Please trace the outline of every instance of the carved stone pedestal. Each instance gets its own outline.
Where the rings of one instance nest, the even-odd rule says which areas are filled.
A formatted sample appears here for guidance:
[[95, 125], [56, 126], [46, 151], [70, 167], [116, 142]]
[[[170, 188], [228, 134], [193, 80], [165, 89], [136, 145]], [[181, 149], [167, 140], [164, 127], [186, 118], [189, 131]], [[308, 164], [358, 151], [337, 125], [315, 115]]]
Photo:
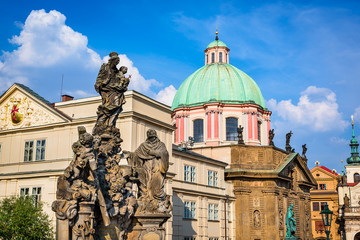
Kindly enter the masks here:
[[79, 205], [78, 219], [72, 229], [72, 239], [75, 240], [75, 239], [82, 240], [90, 240], [94, 238], [95, 231], [94, 226], [94, 209], [95, 203], [93, 202], [80, 202]]
[[165, 229], [163, 225], [171, 216], [170, 214], [156, 213], [142, 213], [140, 214], [136, 214], [135, 217], [134, 225], [132, 230], [133, 231], [128, 234], [128, 240], [164, 240], [165, 238]]

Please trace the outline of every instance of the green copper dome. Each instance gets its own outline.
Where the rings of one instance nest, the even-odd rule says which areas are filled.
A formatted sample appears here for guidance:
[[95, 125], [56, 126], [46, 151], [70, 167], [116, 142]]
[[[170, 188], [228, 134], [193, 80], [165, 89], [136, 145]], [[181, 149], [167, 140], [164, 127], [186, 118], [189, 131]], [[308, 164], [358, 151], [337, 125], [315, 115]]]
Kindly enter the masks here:
[[259, 88], [253, 79], [237, 68], [229, 64], [223, 63], [216, 63], [212, 64], [208, 64], [199, 69], [188, 77], [181, 85], [175, 95], [172, 105], [172, 110], [181, 107], [188, 107], [197, 106], [212, 102], [227, 103], [238, 104], [251, 103], [259, 105], [261, 108], [265, 109], [264, 99]]
[[216, 47], [227, 47], [227, 45], [223, 42], [219, 40], [216, 40], [212, 42], [207, 46], [207, 48]]

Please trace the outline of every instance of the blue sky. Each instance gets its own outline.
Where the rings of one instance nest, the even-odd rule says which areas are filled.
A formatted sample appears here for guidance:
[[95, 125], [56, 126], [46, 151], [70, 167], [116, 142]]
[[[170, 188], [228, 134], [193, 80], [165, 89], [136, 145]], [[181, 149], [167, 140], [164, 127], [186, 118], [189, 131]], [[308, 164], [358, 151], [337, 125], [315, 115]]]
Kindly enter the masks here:
[[275, 144], [283, 148], [285, 144], [285, 133], [293, 130], [292, 145], [301, 153], [301, 145], [307, 143], [308, 148], [309, 168], [313, 167], [315, 160], [332, 169], [342, 170], [341, 160], [346, 160], [350, 151], [348, 144], [351, 136], [350, 115], [355, 114], [356, 133], [360, 136], [360, 103], [358, 99], [360, 68], [360, 2], [356, 1], [171, 1], [106, 1], [106, 3], [94, 1], [2, 1], [0, 12], [0, 92], [4, 91], [14, 82], [24, 83], [51, 102], [59, 101], [62, 74], [64, 74], [64, 92], [79, 98], [96, 95], [93, 86], [100, 65], [110, 51], [117, 51], [121, 56], [121, 64], [128, 66], [133, 77], [131, 88], [163, 102], [171, 103], [171, 98], [182, 82], [192, 73], [204, 64], [204, 49], [214, 38], [215, 26], [219, 27], [219, 36], [230, 48], [230, 63], [245, 72], [257, 82], [267, 103], [267, 107], [273, 112], [272, 125], [275, 129]]

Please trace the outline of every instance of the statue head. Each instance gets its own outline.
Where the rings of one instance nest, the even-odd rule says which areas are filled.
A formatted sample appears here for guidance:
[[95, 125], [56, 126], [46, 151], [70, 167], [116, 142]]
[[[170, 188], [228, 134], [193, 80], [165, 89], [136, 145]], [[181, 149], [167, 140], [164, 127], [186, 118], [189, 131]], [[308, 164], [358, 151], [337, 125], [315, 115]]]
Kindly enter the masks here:
[[124, 74], [126, 74], [128, 70], [129, 69], [125, 66], [121, 66], [120, 69], [120, 71]]
[[118, 53], [114, 52], [112, 52], [108, 55], [110, 56], [109, 63], [116, 66], [118, 63], [119, 65], [120, 59], [118, 55]]
[[150, 128], [147, 132], [147, 139], [151, 142], [155, 141], [158, 137], [157, 138], [157, 134], [155, 130], [151, 129]]
[[79, 142], [86, 147], [88, 147], [88, 148], [92, 146], [93, 140], [93, 136], [89, 133], [83, 133], [85, 134], [81, 134], [79, 137]]

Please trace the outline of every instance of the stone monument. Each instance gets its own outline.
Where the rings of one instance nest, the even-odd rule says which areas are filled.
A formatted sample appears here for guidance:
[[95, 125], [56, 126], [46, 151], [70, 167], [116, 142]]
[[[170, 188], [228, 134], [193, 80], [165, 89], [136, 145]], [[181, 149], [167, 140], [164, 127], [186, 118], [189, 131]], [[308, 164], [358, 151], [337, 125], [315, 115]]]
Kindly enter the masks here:
[[275, 146], [273, 140], [275, 135], [274, 130], [275, 129], [271, 129], [270, 131], [269, 129], [269, 135], [268, 133], [269, 139], [269, 145], [271, 146]]
[[290, 142], [291, 137], [293, 134], [291, 130], [290, 132], [286, 134], [286, 144], [285, 148], [287, 153], [295, 152], [295, 149], [291, 147]]
[[286, 225], [286, 235], [285, 240], [295, 240], [298, 238], [295, 236], [296, 228], [296, 223], [293, 210], [294, 205], [292, 204], [290, 204], [289, 208], [288, 208], [285, 221]]
[[238, 128], [237, 127], [238, 137], [238, 144], [244, 145], [245, 144], [243, 138], [243, 134], [244, 126], [243, 128], [240, 124]]
[[[72, 144], [74, 156], [70, 164], [65, 170], [63, 175], [58, 178], [56, 199], [51, 206], [57, 217], [56, 238], [60, 240], [125, 239], [136, 239], [143, 240], [148, 239], [161, 240], [165, 239], [165, 230], [163, 224], [171, 217], [170, 213], [172, 209], [170, 197], [165, 194], [164, 188], [166, 173], [169, 166], [169, 155], [164, 143], [158, 139], [156, 131], [151, 129], [147, 131], [147, 140], [138, 147], [135, 152], [122, 151], [120, 130], [116, 126], [116, 122], [125, 101], [124, 93], [127, 89], [131, 78], [124, 77], [128, 69], [124, 66], [116, 68], [120, 61], [117, 52], [111, 52], [109, 61], [101, 66], [95, 85], [95, 89], [102, 96], [102, 104], [98, 107], [96, 124], [91, 134], [86, 132], [85, 127], [78, 127], [79, 140]], [[129, 165], [119, 165], [120, 159], [127, 159]], [[138, 194], [133, 191], [137, 186], [139, 190]]]

